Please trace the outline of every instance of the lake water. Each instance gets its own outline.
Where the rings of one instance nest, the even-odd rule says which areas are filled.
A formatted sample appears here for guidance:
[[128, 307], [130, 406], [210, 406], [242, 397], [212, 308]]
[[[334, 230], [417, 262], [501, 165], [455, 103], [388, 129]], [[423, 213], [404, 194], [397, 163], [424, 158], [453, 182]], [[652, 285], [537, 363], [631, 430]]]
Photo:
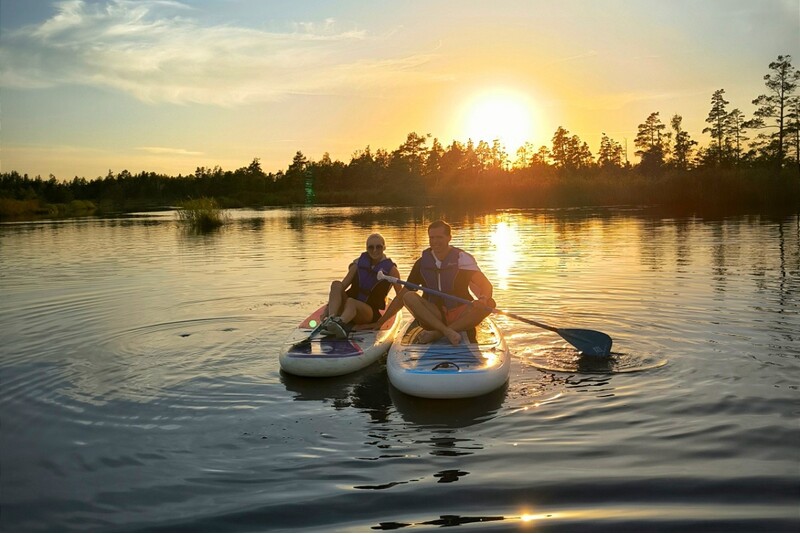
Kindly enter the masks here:
[[371, 232], [382, 231], [403, 277], [427, 242], [426, 224], [443, 214], [430, 210], [392, 209], [302, 208], [230, 212], [231, 221], [218, 232], [197, 236], [179, 225], [173, 212], [0, 225], [0, 524], [2, 530], [129, 531], [430, 531], [447, 526], [449, 531], [798, 531], [800, 521], [800, 218], [660, 219], [636, 210], [524, 210], [472, 215], [444, 214], [454, 226], [453, 244], [471, 251], [496, 288], [497, 307], [556, 326], [596, 329], [614, 337], [613, 358], [605, 362], [584, 361], [556, 334], [498, 315], [514, 357], [508, 386], [478, 400], [428, 401], [407, 397], [389, 386], [383, 361], [355, 374], [333, 379], [301, 379], [281, 374], [277, 355], [296, 324], [323, 301], [331, 279], [341, 278]]

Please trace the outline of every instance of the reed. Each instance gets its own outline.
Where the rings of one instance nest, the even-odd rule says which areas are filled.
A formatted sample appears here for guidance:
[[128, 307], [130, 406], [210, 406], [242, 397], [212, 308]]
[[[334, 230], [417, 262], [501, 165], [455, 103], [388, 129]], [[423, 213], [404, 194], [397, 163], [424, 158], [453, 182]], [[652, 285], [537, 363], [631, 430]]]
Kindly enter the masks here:
[[0, 220], [5, 219], [13, 220], [20, 219], [31, 219], [69, 217], [77, 217], [91, 215], [98, 209], [93, 202], [84, 200], [73, 200], [68, 203], [46, 203], [38, 199], [26, 200], [20, 200], [9, 198], [0, 198]]
[[212, 198], [200, 198], [186, 201], [181, 204], [177, 211], [178, 219], [187, 224], [193, 229], [203, 232], [211, 231], [225, 224], [227, 219], [227, 215], [225, 211], [220, 209], [216, 201]]

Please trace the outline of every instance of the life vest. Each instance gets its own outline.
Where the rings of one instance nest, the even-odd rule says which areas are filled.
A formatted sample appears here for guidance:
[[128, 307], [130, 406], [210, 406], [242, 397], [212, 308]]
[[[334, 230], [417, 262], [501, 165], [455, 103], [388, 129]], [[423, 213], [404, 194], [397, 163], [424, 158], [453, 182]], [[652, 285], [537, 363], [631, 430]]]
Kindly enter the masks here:
[[[421, 258], [420, 271], [427, 287], [465, 299], [473, 300], [467, 288], [456, 287], [456, 278], [459, 271], [459, 258], [462, 250], [452, 246], [450, 251], [441, 262], [441, 267], [436, 267], [436, 260], [430, 248], [423, 251]], [[463, 304], [454, 300], [427, 293], [423, 297], [439, 306], [449, 309], [455, 308]]]
[[384, 309], [386, 304], [386, 298], [391, 287], [390, 283], [384, 280], [380, 282], [377, 278], [377, 272], [382, 271], [386, 274], [390, 274], [395, 264], [391, 259], [386, 258], [373, 265], [370, 257], [367, 252], [363, 252], [356, 262], [357, 268], [357, 287], [356, 291], [349, 292], [352, 297], [368, 304], [375, 309]]

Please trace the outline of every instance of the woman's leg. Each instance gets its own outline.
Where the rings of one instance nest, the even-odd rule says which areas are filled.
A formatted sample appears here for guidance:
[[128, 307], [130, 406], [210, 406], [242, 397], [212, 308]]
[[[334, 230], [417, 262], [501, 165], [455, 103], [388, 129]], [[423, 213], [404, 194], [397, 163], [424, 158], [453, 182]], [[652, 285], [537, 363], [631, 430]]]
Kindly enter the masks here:
[[332, 317], [341, 315], [344, 304], [348, 298], [346, 295], [344, 286], [341, 281], [333, 281], [330, 288], [327, 313], [327, 317]]
[[343, 323], [367, 324], [372, 322], [373, 315], [373, 311], [371, 307], [365, 303], [353, 298], [347, 298], [340, 316]]

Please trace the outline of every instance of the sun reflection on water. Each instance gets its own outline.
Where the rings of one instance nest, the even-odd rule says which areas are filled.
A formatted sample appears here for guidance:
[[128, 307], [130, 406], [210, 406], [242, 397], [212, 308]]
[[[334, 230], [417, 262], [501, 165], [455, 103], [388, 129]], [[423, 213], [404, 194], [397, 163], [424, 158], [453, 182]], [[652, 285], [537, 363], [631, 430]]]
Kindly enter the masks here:
[[529, 514], [528, 513], [520, 515], [520, 520], [523, 522], [530, 522], [535, 520], [539, 520], [547, 518], [549, 516], [546, 514]]
[[512, 264], [514, 260], [514, 252], [519, 242], [519, 235], [515, 225], [513, 226], [504, 220], [497, 223], [495, 228], [491, 235], [491, 241], [495, 248], [493, 259], [497, 276], [497, 280], [496, 284], [499, 289], [508, 289], [508, 283]]

